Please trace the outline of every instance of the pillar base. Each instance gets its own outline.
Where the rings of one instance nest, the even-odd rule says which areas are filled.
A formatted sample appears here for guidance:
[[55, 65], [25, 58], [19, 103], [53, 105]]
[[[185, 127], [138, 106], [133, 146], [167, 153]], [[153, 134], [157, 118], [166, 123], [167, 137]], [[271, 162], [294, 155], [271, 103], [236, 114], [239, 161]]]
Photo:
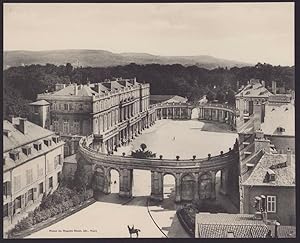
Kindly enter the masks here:
[[163, 195], [157, 195], [151, 194], [150, 199], [154, 201], [163, 201]]
[[119, 197], [131, 198], [132, 197], [132, 193], [130, 192], [126, 192], [120, 191], [119, 193]]

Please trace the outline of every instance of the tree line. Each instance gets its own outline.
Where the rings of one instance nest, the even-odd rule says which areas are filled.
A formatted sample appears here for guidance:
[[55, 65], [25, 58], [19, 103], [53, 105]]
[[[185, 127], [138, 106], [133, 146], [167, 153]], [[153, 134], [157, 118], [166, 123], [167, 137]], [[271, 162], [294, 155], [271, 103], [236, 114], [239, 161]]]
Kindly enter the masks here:
[[28, 103], [34, 101], [38, 93], [42, 93], [46, 90], [53, 91], [56, 83], [66, 83], [75, 82], [79, 84], [102, 82], [106, 79], [117, 77], [129, 78], [136, 77], [138, 82], [145, 82], [150, 83], [150, 90], [151, 94], [159, 94], [178, 95], [186, 97], [191, 101], [199, 100], [203, 95], [207, 95], [208, 100], [217, 100], [234, 104], [234, 95], [238, 88], [237, 81], [241, 85], [245, 85], [251, 78], [255, 78], [265, 80], [267, 86], [271, 86], [271, 81], [277, 81], [277, 86], [283, 86], [288, 89], [294, 89], [294, 67], [276, 66], [258, 63], [254, 66], [226, 68], [218, 68], [210, 70], [194, 66], [184, 66], [179, 64], [167, 65], [154, 64], [140, 65], [133, 63], [124, 66], [102, 67], [78, 67], [74, 68], [69, 62], [65, 65], [57, 66], [53, 64], [12, 67], [4, 71], [3, 76], [3, 114], [5, 118], [10, 114], [25, 116], [28, 114]]

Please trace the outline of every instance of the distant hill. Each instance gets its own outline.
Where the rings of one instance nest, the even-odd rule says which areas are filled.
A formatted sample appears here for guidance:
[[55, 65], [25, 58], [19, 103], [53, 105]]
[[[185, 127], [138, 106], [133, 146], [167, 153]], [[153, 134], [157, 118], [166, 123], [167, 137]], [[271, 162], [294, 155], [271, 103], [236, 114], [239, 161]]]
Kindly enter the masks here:
[[227, 67], [229, 68], [235, 66], [239, 67], [248, 66], [254, 66], [252, 64], [218, 58], [211, 56], [204, 55], [192, 56], [161, 56], [144, 53], [114, 53], [102, 50], [53, 50], [49, 51], [4, 51], [4, 57], [3, 68], [7, 69], [8, 67], [35, 64], [44, 64], [49, 63], [57, 65], [63, 65], [70, 62], [73, 66], [92, 67], [105, 67], [121, 65], [126, 65], [130, 63], [143, 64], [148, 64], [152, 63], [161, 64], [180, 64], [186, 66], [195, 65], [202, 68], [213, 69], [219, 67]]

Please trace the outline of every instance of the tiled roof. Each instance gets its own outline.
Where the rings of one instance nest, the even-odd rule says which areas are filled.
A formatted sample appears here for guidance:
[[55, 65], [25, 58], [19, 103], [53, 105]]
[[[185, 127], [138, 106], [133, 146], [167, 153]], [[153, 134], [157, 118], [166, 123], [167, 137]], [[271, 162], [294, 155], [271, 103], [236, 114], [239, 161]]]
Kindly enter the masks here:
[[[294, 226], [288, 226], [280, 225], [277, 230], [278, 238], [295, 238], [296, 236], [296, 227]], [[268, 227], [271, 231], [272, 232], [272, 236], [275, 237], [275, 225], [268, 225]]]
[[[26, 121], [26, 128], [28, 132], [25, 134], [18, 130], [17, 127], [10, 122], [4, 119], [3, 124], [3, 129], [8, 130], [10, 131], [10, 135], [9, 137], [3, 134], [3, 151], [5, 152], [16, 148], [32, 142], [39, 139], [49, 136], [54, 134], [54, 132], [48, 130], [28, 121]], [[15, 119], [17, 124], [19, 124], [19, 118], [13, 118]]]
[[[286, 135], [295, 136], [295, 108], [293, 104], [289, 103], [290, 104], [278, 105], [271, 105], [269, 104], [265, 106], [265, 116], [264, 123], [261, 124], [261, 128], [264, 133], [268, 135]], [[286, 130], [282, 132], [278, 132], [277, 127], [281, 127], [285, 129]]]
[[[90, 86], [84, 85], [80, 88], [78, 84], [77, 86], [77, 95], [75, 96], [92, 96], [93, 94], [97, 94], [97, 92], [96, 92], [89, 87]], [[64, 96], [65, 95], [75, 95], [75, 89], [74, 85], [70, 85], [60, 90], [53, 93], [55, 95], [60, 95]]]
[[29, 105], [38, 105], [36, 106], [50, 105], [50, 103], [45, 100], [38, 100], [38, 101], [30, 103]]
[[287, 154], [275, 154], [265, 153], [259, 161], [248, 178], [243, 184], [244, 185], [268, 186], [295, 186], [295, 157], [293, 154], [291, 157], [291, 167], [288, 166], [286, 167], [272, 169], [275, 174], [275, 181], [264, 182], [266, 174], [272, 165], [277, 165], [283, 163], [287, 161]]
[[264, 238], [268, 231], [268, 227], [266, 225], [262, 220], [258, 220], [254, 218], [254, 215], [244, 214], [233, 214], [219, 213], [215, 214], [205, 213], [199, 213], [196, 217], [197, 224], [198, 230], [198, 238], [227, 238], [228, 232], [232, 232], [235, 238]]
[[237, 97], [257, 97], [266, 98], [273, 95], [271, 92], [266, 89], [263, 85], [258, 82], [253, 84], [250, 83], [243, 88], [236, 96]]
[[188, 99], [180, 96], [174, 95], [176, 96], [174, 96], [171, 98], [163, 102], [164, 103], [186, 103]]

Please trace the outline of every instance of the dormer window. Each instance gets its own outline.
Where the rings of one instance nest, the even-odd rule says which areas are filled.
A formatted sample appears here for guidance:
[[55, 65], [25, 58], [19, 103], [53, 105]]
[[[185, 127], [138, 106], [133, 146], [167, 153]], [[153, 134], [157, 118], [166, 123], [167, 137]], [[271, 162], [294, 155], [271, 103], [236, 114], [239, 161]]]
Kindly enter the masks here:
[[19, 151], [15, 150], [11, 150], [13, 151], [10, 151], [9, 155], [11, 159], [15, 161], [19, 160]]
[[58, 143], [59, 141], [59, 136], [53, 136], [52, 139], [54, 143]]
[[227, 238], [235, 238], [234, 233], [235, 232], [227, 232]]
[[269, 169], [268, 169], [266, 174], [264, 182], [268, 182], [275, 181], [275, 172], [273, 170]]
[[285, 132], [285, 128], [281, 127], [277, 127], [277, 132]]
[[34, 148], [38, 151], [40, 151], [42, 148], [42, 142], [37, 142], [35, 143], [34, 144]]
[[22, 151], [26, 156], [27, 154], [27, 156], [31, 154], [31, 146], [30, 145], [26, 145], [28, 146], [24, 146], [22, 149]]
[[52, 145], [52, 140], [50, 139], [45, 139], [44, 142], [45, 145], [49, 147], [50, 146]]

